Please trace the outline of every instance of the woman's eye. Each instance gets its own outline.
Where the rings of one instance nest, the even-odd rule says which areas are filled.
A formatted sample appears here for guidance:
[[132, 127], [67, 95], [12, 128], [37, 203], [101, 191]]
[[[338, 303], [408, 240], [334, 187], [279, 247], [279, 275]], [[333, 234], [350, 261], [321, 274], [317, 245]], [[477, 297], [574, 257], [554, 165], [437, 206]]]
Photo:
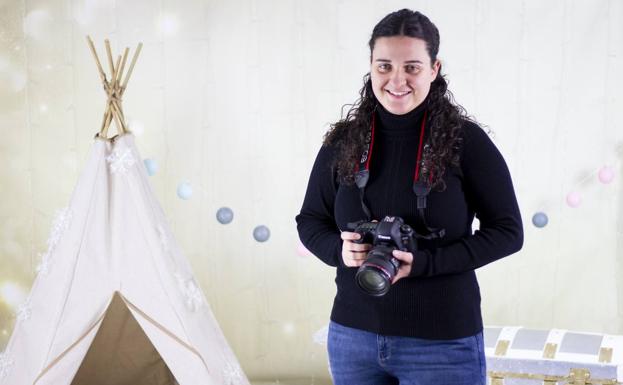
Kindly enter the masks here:
[[418, 72], [420, 68], [416, 66], [412, 65], [409, 65], [405, 67], [407, 73], [416, 73]]
[[390, 70], [391, 69], [391, 65], [386, 63], [383, 63], [378, 66], [379, 71], [382, 72], [386, 72]]

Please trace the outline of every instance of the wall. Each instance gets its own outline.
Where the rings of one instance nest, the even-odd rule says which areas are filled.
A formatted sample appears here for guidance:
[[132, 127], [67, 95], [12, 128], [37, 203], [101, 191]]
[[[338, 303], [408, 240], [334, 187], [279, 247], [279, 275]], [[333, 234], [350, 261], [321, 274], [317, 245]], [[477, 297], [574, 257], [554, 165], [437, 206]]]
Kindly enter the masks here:
[[[145, 45], [123, 101], [143, 157], [156, 160], [160, 170], [150, 179], [224, 331], [248, 375], [253, 379], [306, 378], [321, 381], [328, 379], [325, 349], [312, 336], [326, 325], [334, 293], [333, 270], [311, 256], [300, 255], [294, 217], [300, 208], [310, 169], [328, 124], [339, 118], [342, 105], [354, 101], [368, 67], [367, 42], [374, 24], [390, 11], [408, 6], [426, 13], [441, 31], [440, 57], [457, 101], [495, 134], [494, 139], [511, 169], [525, 224], [526, 243], [522, 252], [479, 270], [485, 322], [489, 325], [521, 325], [533, 328], [563, 328], [604, 333], [623, 333], [623, 225], [622, 216], [623, 100], [618, 90], [623, 89], [623, 2], [617, 0], [579, 1], [363, 1], [347, 0], [289, 1], [285, 0], [183, 1], [10, 0], [0, 3], [0, 323], [0, 351], [10, 336], [16, 304], [27, 294], [55, 212], [66, 205], [101, 120], [106, 100], [84, 35], [91, 34], [102, 56], [104, 38], [109, 38], [116, 52], [141, 40]], [[233, 223], [223, 226], [214, 219], [217, 208], [231, 206], [235, 215]], [[615, 180], [607, 185], [597, 182], [597, 171], [605, 164], [615, 168]], [[254, 226], [267, 225], [273, 234], [267, 243], [258, 243], [251, 237]], [[183, 201], [176, 196], [177, 185], [185, 180], [193, 186], [193, 197]], [[550, 224], [539, 230], [529, 222], [536, 211], [546, 211]], [[584, 198], [579, 208], [568, 208], [564, 197], [575, 190]]]

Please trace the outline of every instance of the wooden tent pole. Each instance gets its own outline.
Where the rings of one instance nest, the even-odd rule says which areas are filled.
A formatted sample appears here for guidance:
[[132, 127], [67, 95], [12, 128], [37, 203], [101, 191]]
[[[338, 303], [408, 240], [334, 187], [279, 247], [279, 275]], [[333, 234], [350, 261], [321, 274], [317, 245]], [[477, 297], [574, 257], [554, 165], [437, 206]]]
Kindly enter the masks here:
[[[92, 40], [90, 36], [87, 36], [87, 42], [89, 46], [97, 66], [100, 77], [104, 87], [105, 91], [109, 94], [109, 84], [106, 78], [106, 75], [101, 64], [100, 60]], [[106, 105], [106, 109], [100, 131], [101, 136], [106, 137], [109, 126], [112, 118], [110, 108], [110, 94]]]
[[107, 83], [106, 77], [104, 72], [100, 61], [93, 43], [90, 37], [91, 36], [87, 36], [87, 41], [95, 60], [101, 79], [105, 86]]
[[113, 58], [109, 39], [105, 39], [105, 43], [107, 55], [108, 60], [111, 71], [111, 80], [109, 83], [109, 88], [108, 92], [112, 107], [113, 117], [117, 127], [118, 133], [123, 133], [127, 132], [120, 109], [117, 103], [116, 87], [114, 80], [117, 76], [117, 69], [113, 63]]
[[115, 73], [111, 79], [111, 84], [112, 82], [115, 86], [117, 82], [118, 72], [119, 74], [120, 64], [123, 56], [119, 55], [116, 62], [115, 69], [116, 72]]
[[[91, 38], [87, 35], [87, 41], [96, 63], [107, 97], [106, 108], [102, 123], [99, 136], [107, 138], [109, 125], [114, 121], [119, 134], [130, 132], [129, 131], [126, 124], [122, 106], [122, 97], [127, 86], [142, 47], [142, 43], [139, 43], [127, 72], [123, 74], [126, 66], [129, 53], [129, 48], [125, 48], [123, 55], [119, 55], [114, 64], [110, 41], [106, 38], [105, 45], [108, 62], [111, 73], [110, 82], [107, 78], [102, 66]], [[124, 79], [122, 86], [121, 79]]]
[[105, 39], [105, 44], [108, 61], [111, 72], [111, 82], [109, 83], [112, 83], [114, 78], [115, 78], [115, 68], [113, 64], [112, 54], [111, 49], [110, 43], [108, 39]]
[[120, 119], [123, 125], [123, 130], [126, 134], [128, 132], [124, 114], [121, 101], [122, 101], [122, 93], [120, 89], [119, 84], [117, 79], [121, 73], [120, 68], [122, 57], [123, 56], [119, 55], [116, 64], [115, 68], [116, 72], [112, 78], [114, 99], [116, 108], [120, 115]]
[[139, 43], [136, 50], [135, 51], [131, 64], [127, 73], [125, 77], [125, 79], [122, 86], [122, 92], [126, 88], [129, 81], [129, 79], [132, 73], [137, 60], [142, 48], [142, 43]]
[[102, 125], [99, 132], [105, 138], [107, 134], [108, 128], [110, 124], [112, 116], [111, 117], [110, 110], [110, 102], [109, 104], [107, 100], [106, 108], [104, 116], [102, 123]]
[[[117, 84], [121, 84], [121, 82], [127, 59], [129, 53], [129, 49], [127, 46], [124, 51], [123, 57], [120, 70], [119, 69], [118, 75], [116, 80], [117, 82]], [[121, 92], [123, 93], [123, 89]]]

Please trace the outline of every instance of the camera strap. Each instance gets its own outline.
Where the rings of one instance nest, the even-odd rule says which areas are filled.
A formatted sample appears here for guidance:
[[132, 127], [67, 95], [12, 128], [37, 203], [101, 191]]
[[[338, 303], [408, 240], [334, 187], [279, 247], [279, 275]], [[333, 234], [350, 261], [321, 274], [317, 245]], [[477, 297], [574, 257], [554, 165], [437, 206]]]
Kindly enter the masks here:
[[[425, 128], [427, 117], [427, 111], [425, 111], [422, 121], [418, 148], [416, 165], [413, 182], [413, 190], [417, 197], [417, 207], [418, 213], [427, 234], [419, 234], [420, 238], [429, 239], [433, 239], [442, 238], [445, 234], [445, 229], [432, 228], [427, 225], [425, 215], [425, 210], [427, 206], [427, 198], [431, 190], [432, 173], [429, 175], [427, 168], [423, 167], [423, 151], [426, 146], [424, 145], [425, 133]], [[373, 152], [376, 114], [373, 112], [372, 117], [371, 128], [366, 138], [366, 148], [361, 157], [355, 173], [355, 182], [359, 190], [360, 199], [363, 210], [369, 222], [372, 218], [371, 213], [365, 202], [365, 188], [369, 180], [370, 171], [370, 164]]]

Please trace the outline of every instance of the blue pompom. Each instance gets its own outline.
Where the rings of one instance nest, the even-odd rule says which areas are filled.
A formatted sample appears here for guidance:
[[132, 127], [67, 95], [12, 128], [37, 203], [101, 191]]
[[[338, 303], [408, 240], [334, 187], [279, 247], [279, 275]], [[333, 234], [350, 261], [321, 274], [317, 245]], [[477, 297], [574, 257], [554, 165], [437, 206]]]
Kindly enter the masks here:
[[187, 182], [183, 182], [178, 185], [177, 189], [177, 193], [178, 197], [185, 200], [189, 199], [192, 195], [193, 191], [191, 185]]
[[538, 212], [533, 215], [532, 220], [533, 225], [538, 228], [542, 228], [546, 226], [548, 222], [548, 218], [546, 214], [542, 212]]
[[233, 212], [230, 208], [226, 207], [223, 207], [219, 208], [216, 214], [216, 217], [219, 223], [223, 224], [227, 224], [231, 222], [233, 219]]
[[260, 225], [255, 228], [253, 232], [253, 236], [257, 242], [264, 242], [268, 240], [270, 236], [270, 232], [269, 228], [263, 225]]
[[158, 165], [156, 161], [152, 159], [144, 159], [144, 164], [147, 170], [148, 175], [151, 176], [155, 175], [158, 170]]

